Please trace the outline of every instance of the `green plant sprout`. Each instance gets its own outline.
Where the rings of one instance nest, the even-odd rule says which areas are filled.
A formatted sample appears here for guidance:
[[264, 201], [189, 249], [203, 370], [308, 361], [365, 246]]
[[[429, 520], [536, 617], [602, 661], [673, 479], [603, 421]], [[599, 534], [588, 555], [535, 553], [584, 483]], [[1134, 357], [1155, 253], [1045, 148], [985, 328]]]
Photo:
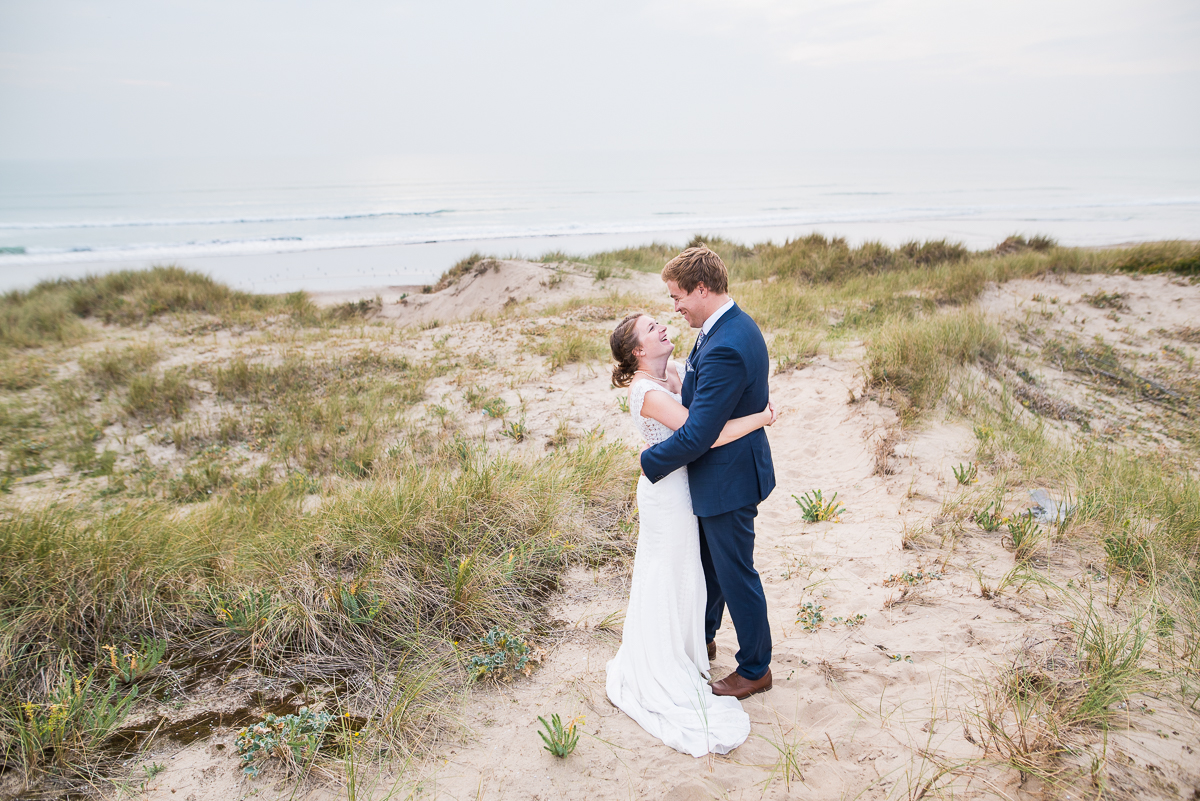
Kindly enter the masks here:
[[224, 599], [212, 596], [212, 610], [215, 617], [233, 632], [243, 636], [251, 634], [267, 623], [273, 615], [275, 608], [272, 592], [268, 589], [254, 591], [245, 591], [232, 598]]
[[[825, 607], [813, 601], [807, 601], [802, 604], [797, 613], [797, 623], [807, 632], [817, 631], [825, 625], [826, 619], [824, 613]], [[862, 613], [856, 613], [848, 616], [836, 616], [827, 620], [830, 626], [843, 626], [848, 629], [854, 629], [864, 624], [866, 620], [866, 615]]]
[[577, 744], [579, 735], [577, 725], [580, 721], [574, 718], [564, 727], [558, 714], [552, 714], [551, 721], [547, 722], [543, 717], [537, 716], [545, 730], [537, 732], [545, 744], [543, 749], [560, 758], [564, 758], [573, 752]]
[[509, 407], [506, 401], [501, 398], [493, 398], [482, 405], [482, 412], [490, 417], [499, 419], [504, 417], [509, 412]]
[[138, 687], [134, 684], [126, 694], [118, 690], [116, 677], [111, 677], [106, 687], [95, 685], [93, 671], [81, 677], [66, 670], [57, 687], [49, 693], [45, 703], [21, 703], [21, 713], [13, 716], [16, 739], [25, 755], [26, 767], [35, 769], [48, 762], [70, 763], [71, 757], [92, 752], [100, 747], [122, 723], [138, 696]]
[[1004, 544], [1012, 551], [1017, 562], [1026, 562], [1032, 557], [1042, 537], [1043, 532], [1041, 528], [1035, 521], [1031, 513], [1026, 513], [1005, 519], [1009, 533]]
[[993, 532], [999, 528], [1003, 521], [999, 504], [995, 502], [991, 502], [982, 510], [976, 513], [974, 520], [984, 531]]
[[823, 497], [822, 491], [818, 489], [807, 492], [801, 497], [791, 495], [801, 509], [803, 519], [807, 522], [812, 523], [827, 521], [840, 522], [840, 514], [846, 511], [844, 506], [839, 505], [837, 501], [837, 492], [826, 502]]
[[524, 441], [528, 435], [528, 430], [524, 421], [511, 421], [504, 424], [501, 430], [502, 435], [513, 440], [518, 443]]
[[338, 591], [338, 598], [341, 609], [349, 620], [353, 623], [361, 625], [368, 625], [374, 622], [383, 606], [383, 601], [374, 594], [365, 590], [358, 581], [347, 584], [339, 584]]
[[958, 484], [963, 486], [972, 484], [978, 482], [978, 469], [976, 464], [972, 462], [968, 464], [960, 464], [952, 468], [952, 470]]

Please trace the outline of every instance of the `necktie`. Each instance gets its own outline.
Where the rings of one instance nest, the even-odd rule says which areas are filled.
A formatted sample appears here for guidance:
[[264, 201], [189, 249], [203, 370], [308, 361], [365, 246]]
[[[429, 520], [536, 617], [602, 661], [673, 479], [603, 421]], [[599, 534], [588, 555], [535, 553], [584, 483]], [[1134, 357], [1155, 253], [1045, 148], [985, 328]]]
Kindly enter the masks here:
[[696, 343], [694, 347], [694, 351], [698, 353], [698, 352], [704, 341], [707, 335], [702, 329], [697, 339]]

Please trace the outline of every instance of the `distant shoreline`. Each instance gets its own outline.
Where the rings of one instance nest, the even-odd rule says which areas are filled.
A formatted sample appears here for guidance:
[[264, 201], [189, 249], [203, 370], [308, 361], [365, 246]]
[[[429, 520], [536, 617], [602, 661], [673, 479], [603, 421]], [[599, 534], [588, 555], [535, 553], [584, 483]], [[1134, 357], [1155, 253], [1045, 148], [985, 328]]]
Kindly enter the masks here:
[[[140, 270], [159, 265], [176, 265], [208, 275], [232, 288], [264, 294], [304, 291], [319, 294], [369, 296], [385, 287], [403, 291], [433, 283], [454, 263], [472, 253], [537, 260], [546, 253], [559, 252], [582, 256], [613, 249], [642, 247], [656, 241], [682, 248], [696, 233], [720, 236], [749, 245], [770, 240], [778, 242], [815, 233], [844, 237], [853, 244], [877, 239], [893, 246], [911, 240], [924, 241], [942, 239], [960, 242], [973, 250], [986, 250], [1013, 233], [1052, 235], [1064, 246], [1106, 249], [1167, 240], [1173, 237], [1147, 236], [1143, 238], [1115, 237], [1107, 241], [1085, 241], [1055, 234], [1054, 226], [1030, 225], [1014, 228], [1011, 221], [999, 221], [989, 226], [992, 232], [952, 230], [927, 223], [870, 223], [818, 226], [698, 230], [686, 229], [636, 233], [498, 238], [394, 245], [376, 245], [233, 255], [91, 259], [54, 260], [0, 255], [0, 292], [28, 289], [44, 280], [77, 278], [128, 269]], [[1200, 234], [1199, 230], [1182, 239], [1193, 242]]]

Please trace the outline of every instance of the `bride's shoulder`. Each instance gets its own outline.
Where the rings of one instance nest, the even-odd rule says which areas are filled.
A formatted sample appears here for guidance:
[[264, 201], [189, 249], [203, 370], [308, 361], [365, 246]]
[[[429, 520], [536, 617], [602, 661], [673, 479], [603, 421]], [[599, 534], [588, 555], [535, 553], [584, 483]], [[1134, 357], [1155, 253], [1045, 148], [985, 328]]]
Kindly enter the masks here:
[[685, 377], [686, 373], [685, 365], [680, 360], [674, 360], [670, 363], [672, 363], [675, 369], [681, 380]]

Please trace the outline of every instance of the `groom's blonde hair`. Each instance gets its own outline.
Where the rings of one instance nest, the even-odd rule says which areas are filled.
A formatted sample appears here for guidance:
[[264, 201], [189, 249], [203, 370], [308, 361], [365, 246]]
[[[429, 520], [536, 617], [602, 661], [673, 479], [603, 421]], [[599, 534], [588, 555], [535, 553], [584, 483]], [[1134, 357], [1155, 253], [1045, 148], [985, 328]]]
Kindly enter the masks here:
[[673, 281], [685, 292], [689, 294], [694, 291], [699, 284], [703, 283], [710, 292], [719, 295], [726, 294], [728, 287], [728, 270], [720, 257], [706, 246], [688, 247], [664, 266], [661, 275], [663, 281]]

